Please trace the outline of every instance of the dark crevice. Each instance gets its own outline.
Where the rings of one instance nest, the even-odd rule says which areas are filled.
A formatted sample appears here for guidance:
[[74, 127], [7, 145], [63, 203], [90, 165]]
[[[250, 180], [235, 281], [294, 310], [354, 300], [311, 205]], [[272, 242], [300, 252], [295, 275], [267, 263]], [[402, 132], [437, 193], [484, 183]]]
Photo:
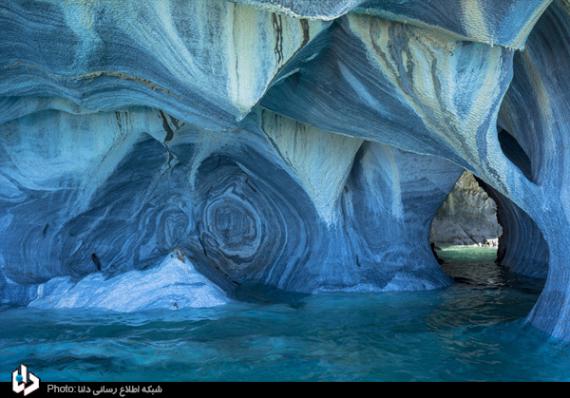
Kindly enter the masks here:
[[514, 136], [506, 130], [501, 128], [498, 133], [498, 138], [503, 152], [512, 163], [517, 166], [530, 181], [534, 181], [534, 177], [532, 171], [532, 164], [530, 158]]

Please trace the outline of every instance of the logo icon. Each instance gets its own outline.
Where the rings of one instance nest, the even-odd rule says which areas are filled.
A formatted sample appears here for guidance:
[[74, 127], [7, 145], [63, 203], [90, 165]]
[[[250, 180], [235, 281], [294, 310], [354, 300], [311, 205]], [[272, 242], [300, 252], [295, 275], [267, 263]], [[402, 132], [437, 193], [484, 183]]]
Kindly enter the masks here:
[[19, 369], [15, 369], [12, 373], [12, 388], [15, 393], [19, 393], [23, 392], [23, 395], [26, 396], [31, 393], [39, 389], [40, 380], [37, 376], [30, 372], [28, 372], [27, 366], [21, 363]]

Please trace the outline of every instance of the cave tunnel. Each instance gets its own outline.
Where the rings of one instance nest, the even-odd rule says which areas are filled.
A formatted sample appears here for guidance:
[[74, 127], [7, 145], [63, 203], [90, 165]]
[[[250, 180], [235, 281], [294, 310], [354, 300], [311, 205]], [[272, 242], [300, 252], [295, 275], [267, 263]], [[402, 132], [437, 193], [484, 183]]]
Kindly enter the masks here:
[[430, 243], [432, 250], [445, 272], [456, 281], [475, 284], [490, 284], [499, 283], [501, 271], [497, 264], [497, 256], [499, 241], [503, 233], [503, 229], [498, 219], [497, 204], [482, 186], [474, 175], [466, 170], [460, 177], [442, 205], [439, 209], [432, 223], [430, 233]]
[[364, 381], [570, 381], [570, 96], [570, 0], [468, 0], [456, 1], [292, 0], [32, 1], [0, 1], [0, 266], [1, 374], [12, 375], [12, 388], [29, 395], [28, 375], [52, 382], [213, 381], [251, 382]]
[[[433, 219], [430, 231], [430, 245], [433, 253], [445, 272], [456, 282], [486, 287], [517, 286], [529, 287], [538, 294], [541, 290], [548, 271], [548, 246], [540, 230], [533, 220], [517, 205], [470, 172], [465, 171], [460, 177]], [[517, 164], [527, 176], [531, 177], [531, 167], [527, 156], [518, 156]], [[505, 129], [499, 132], [501, 145], [512, 147], [513, 137]], [[519, 154], [524, 153], [517, 144]]]

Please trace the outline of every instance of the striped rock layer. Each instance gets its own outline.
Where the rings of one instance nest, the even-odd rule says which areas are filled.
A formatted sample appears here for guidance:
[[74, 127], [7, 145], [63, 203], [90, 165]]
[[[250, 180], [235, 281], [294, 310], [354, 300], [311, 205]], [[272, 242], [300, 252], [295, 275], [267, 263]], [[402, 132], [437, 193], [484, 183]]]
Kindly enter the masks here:
[[450, 283], [429, 248], [429, 227], [440, 206], [465, 169], [474, 174], [496, 202], [502, 229], [500, 260], [514, 272], [546, 279], [545, 288], [527, 321], [555, 337], [570, 338], [570, 145], [570, 3], [566, 0], [464, 0], [453, 2], [442, 0], [173, 0], [155, 1], [17, 0], [0, 3], [0, 298], [3, 302], [47, 306], [112, 307], [108, 297], [120, 297], [121, 286], [133, 291], [137, 305], [116, 305], [127, 309], [168, 306], [170, 298], [187, 306], [213, 305], [229, 301], [237, 285], [255, 283], [298, 292], [415, 290], [442, 287]]

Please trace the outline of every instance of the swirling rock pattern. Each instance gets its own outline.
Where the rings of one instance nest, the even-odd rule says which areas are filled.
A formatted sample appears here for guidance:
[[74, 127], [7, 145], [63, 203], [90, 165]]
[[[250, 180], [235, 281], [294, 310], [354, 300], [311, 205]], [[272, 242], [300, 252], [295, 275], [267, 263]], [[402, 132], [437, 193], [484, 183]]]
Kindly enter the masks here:
[[[231, 294], [237, 284], [258, 283], [294, 291], [427, 289], [449, 284], [429, 250], [429, 225], [464, 169], [477, 176], [496, 200], [504, 232], [500, 249], [502, 262], [517, 272], [547, 278], [543, 293], [529, 317], [530, 323], [556, 337], [570, 338], [570, 270], [565, 251], [570, 243], [570, 153], [566, 72], [570, 67], [569, 35], [570, 5], [567, 1], [511, 0], [418, 1], [334, 0], [246, 0], [84, 1], [16, 0], [0, 4], [0, 275], [0, 300], [28, 304], [50, 278], [68, 278], [70, 298], [95, 274], [114, 279], [149, 271], [172, 253], [182, 253], [195, 268]], [[86, 307], [104, 299], [94, 296]]]

